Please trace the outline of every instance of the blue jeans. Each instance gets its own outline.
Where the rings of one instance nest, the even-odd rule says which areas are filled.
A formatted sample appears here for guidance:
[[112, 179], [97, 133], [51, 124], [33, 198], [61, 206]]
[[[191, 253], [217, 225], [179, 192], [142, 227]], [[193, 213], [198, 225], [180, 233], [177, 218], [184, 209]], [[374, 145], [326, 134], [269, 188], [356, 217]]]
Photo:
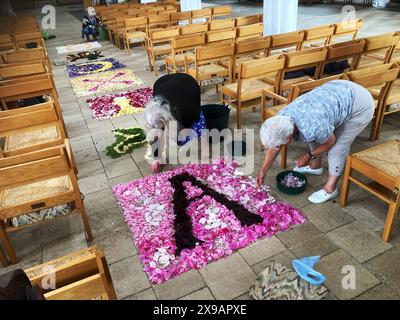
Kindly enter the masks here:
[[83, 34], [86, 35], [97, 35], [97, 30], [95, 29], [87, 28], [83, 28]]

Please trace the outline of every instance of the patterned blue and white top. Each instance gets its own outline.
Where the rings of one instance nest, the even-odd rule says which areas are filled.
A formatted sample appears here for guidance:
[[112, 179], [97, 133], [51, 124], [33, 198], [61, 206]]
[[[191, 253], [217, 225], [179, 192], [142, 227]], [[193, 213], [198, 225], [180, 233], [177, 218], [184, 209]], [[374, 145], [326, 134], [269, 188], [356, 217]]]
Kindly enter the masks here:
[[325, 143], [338, 127], [347, 121], [351, 115], [352, 109], [354, 102], [354, 92], [351, 86], [349, 86], [346, 80], [333, 80], [301, 96], [291, 103], [277, 115], [286, 116], [291, 118], [298, 129], [303, 140], [308, 143], [315, 142], [321, 144]]
[[186, 144], [190, 141], [196, 138], [200, 138], [202, 135], [204, 129], [205, 131], [206, 127], [206, 123], [204, 114], [201, 111], [200, 116], [200, 117], [198, 121], [192, 124], [191, 129], [194, 130], [195, 134], [194, 132], [191, 136], [187, 136], [183, 138], [184, 139], [178, 141], [178, 145], [181, 146], [185, 145]]

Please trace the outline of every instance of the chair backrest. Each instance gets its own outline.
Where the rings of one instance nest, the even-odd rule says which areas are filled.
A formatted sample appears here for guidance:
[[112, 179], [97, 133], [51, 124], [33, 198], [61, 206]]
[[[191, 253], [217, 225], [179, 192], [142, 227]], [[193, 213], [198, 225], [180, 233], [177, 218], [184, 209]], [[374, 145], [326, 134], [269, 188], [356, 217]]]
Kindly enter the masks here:
[[304, 49], [304, 50], [287, 53], [284, 54], [286, 59], [285, 66], [286, 71], [298, 70], [309, 67], [315, 66], [325, 61], [327, 54], [328, 50], [325, 47], [321, 48]]
[[363, 27], [364, 23], [365, 22], [361, 19], [355, 19], [357, 20], [348, 21], [334, 24], [335, 28], [335, 31], [333, 37], [332, 35], [332, 40], [335, 40], [339, 38], [350, 37], [351, 39], [355, 39], [357, 37], [359, 30]]
[[26, 44], [32, 42], [36, 42], [38, 46], [46, 47], [45, 46], [43, 36], [41, 32], [31, 32], [27, 33], [19, 33], [14, 35], [16, 47], [19, 48], [25, 48]]
[[152, 15], [148, 16], [148, 24], [149, 28], [151, 28], [155, 26], [161, 26], [166, 27], [170, 25], [170, 15], [168, 14], [159, 14], [155, 15]]
[[367, 88], [372, 87], [380, 86], [382, 87], [392, 83], [398, 78], [400, 70], [396, 64], [392, 63], [388, 63], [358, 70], [347, 72], [344, 73], [345, 78]]
[[207, 32], [206, 41], [208, 46], [209, 45], [215, 45], [233, 43], [236, 37], [236, 29], [232, 29], [212, 31]]
[[124, 24], [125, 32], [129, 32], [129, 30], [135, 30], [138, 28], [146, 28], [147, 22], [147, 18], [145, 17], [135, 17], [133, 18], [129, 18], [124, 20]]
[[199, 33], [206, 33], [208, 30], [208, 24], [206, 23], [196, 23], [194, 24], [190, 24], [183, 26], [180, 27], [180, 31], [181, 35], [187, 35]]
[[254, 24], [262, 22], [263, 18], [264, 17], [260, 14], [258, 14], [256, 15], [247, 16], [237, 17], [235, 20], [237, 28], [238, 27], [247, 25], [252, 24]]
[[191, 11], [192, 15], [191, 16], [192, 21], [196, 19], [200, 19], [203, 18], [209, 20], [211, 20], [212, 14], [212, 9], [210, 8], [203, 8], [205, 9], [193, 10]]
[[220, 17], [222, 16], [230, 18], [232, 14], [232, 7], [229, 5], [226, 5], [222, 6], [217, 6], [212, 8], [212, 19], [214, 19], [216, 17]]
[[161, 29], [150, 31], [150, 41], [153, 43], [159, 43], [169, 41], [173, 38], [177, 36], [179, 36], [180, 30], [178, 27], [171, 27], [169, 28]]
[[264, 27], [263, 23], [256, 23], [258, 24], [254, 24], [238, 27], [237, 28], [237, 33], [236, 38], [237, 36], [237, 41], [241, 41], [254, 38], [258, 38], [262, 36], [264, 31]]
[[328, 45], [330, 42], [333, 35], [335, 31], [335, 25], [322, 25], [324, 26], [320, 26], [311, 28], [304, 30], [305, 34], [304, 40], [302, 43], [302, 47], [304, 47], [304, 45], [321, 43], [323, 45]]
[[4, 80], [4, 79], [17, 78], [31, 75], [42, 74], [49, 72], [42, 60], [36, 60], [38, 61], [10, 64], [0, 65], [0, 78]]
[[[112, 300], [116, 299], [116, 295], [104, 253], [95, 246], [49, 261], [37, 266], [24, 270], [30, 280], [31, 283], [37, 285], [43, 289], [46, 300], [88, 300], [101, 298], [104, 300]], [[54, 276], [56, 289], [43, 288], [44, 279], [49, 277], [50, 273]]]
[[235, 20], [233, 19], [220, 19], [218, 20], [213, 20], [208, 23], [209, 25], [209, 31], [221, 30], [226, 29], [230, 29], [235, 28]]
[[277, 74], [283, 70], [285, 64], [285, 60], [283, 56], [270, 56], [272, 57], [267, 57], [259, 59], [252, 60], [242, 63], [239, 68], [239, 81], [243, 80], [262, 79], [267, 77], [272, 74]]
[[18, 51], [7, 53], [4, 56], [7, 63], [15, 63], [29, 61], [47, 59], [47, 56], [45, 51], [44, 48], [35, 48], [31, 49], [21, 50]]
[[179, 36], [172, 39], [172, 45], [173, 53], [182, 52], [193, 49], [197, 47], [205, 45], [206, 41], [206, 38], [204, 33], [198, 33], [200, 34], [187, 35], [183, 36]]
[[265, 57], [269, 55], [269, 51], [271, 43], [271, 38], [269, 37], [262, 37], [264, 38], [252, 39], [245, 41], [239, 41], [235, 42], [235, 57], [239, 57], [244, 55], [255, 54], [263, 52]]
[[228, 45], [223, 45], [216, 47], [211, 46], [211, 47], [205, 46], [207, 47], [200, 47], [195, 50], [196, 65], [201, 65], [220, 60], [230, 59], [233, 57], [234, 51], [234, 46], [235, 45], [232, 44]]
[[12, 186], [24, 185], [33, 181], [39, 181], [48, 179], [50, 177], [55, 178], [73, 173], [73, 170], [65, 144], [40, 150], [20, 155], [12, 156], [0, 159], [0, 188], [6, 188]]
[[176, 12], [170, 13], [170, 17], [171, 23], [173, 23], [175, 24], [179, 22], [185, 22], [189, 23], [191, 18], [191, 11], [187, 11], [183, 12]]
[[[17, 130], [24, 130], [30, 127], [61, 121], [58, 109], [53, 102], [47, 102], [39, 104], [22, 108], [7, 110], [0, 112], [0, 136], [7, 136], [9, 132], [14, 132]], [[65, 139], [67, 137], [63, 131], [63, 126], [58, 126], [61, 132]]]
[[304, 31], [294, 31], [296, 32], [292, 32], [274, 35], [271, 36], [271, 51], [293, 48], [294, 47], [298, 51], [301, 47], [305, 35]]
[[11, 38], [9, 34], [0, 34], [0, 51], [7, 50], [11, 50], [16, 49], [15, 45]]

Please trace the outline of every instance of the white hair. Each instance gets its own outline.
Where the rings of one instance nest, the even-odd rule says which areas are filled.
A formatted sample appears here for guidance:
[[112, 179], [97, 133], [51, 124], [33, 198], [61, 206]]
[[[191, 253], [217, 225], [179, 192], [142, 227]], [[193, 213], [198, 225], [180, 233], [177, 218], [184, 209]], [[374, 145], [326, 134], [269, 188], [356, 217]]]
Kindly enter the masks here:
[[86, 9], [89, 15], [91, 16], [95, 16], [96, 14], [95, 8], [93, 7], [89, 7]]
[[169, 121], [174, 121], [175, 119], [171, 113], [169, 104], [167, 100], [160, 96], [155, 96], [148, 102], [145, 108], [145, 115], [146, 127], [150, 129], [162, 129], [166, 128]]
[[266, 120], [263, 124], [260, 130], [260, 138], [262, 143], [265, 147], [270, 148], [276, 147], [287, 144], [289, 140], [289, 136], [293, 133], [294, 125], [293, 121], [290, 117], [284, 116], [275, 116]]

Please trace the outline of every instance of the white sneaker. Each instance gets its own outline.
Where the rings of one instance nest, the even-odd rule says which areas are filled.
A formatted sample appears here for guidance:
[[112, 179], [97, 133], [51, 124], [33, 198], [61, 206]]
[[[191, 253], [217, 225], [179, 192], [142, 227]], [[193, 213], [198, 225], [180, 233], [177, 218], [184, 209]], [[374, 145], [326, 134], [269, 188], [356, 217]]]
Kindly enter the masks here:
[[307, 166], [303, 167], [300, 167], [302, 168], [296, 167], [293, 169], [293, 171], [304, 174], [315, 175], [323, 175], [324, 171], [324, 169], [322, 167], [318, 169], [313, 169], [309, 167], [311, 166]]
[[328, 201], [333, 199], [337, 197], [338, 195], [338, 189], [331, 193], [328, 193], [323, 189], [320, 190], [312, 194], [308, 197], [308, 201], [314, 204], [321, 204]]

